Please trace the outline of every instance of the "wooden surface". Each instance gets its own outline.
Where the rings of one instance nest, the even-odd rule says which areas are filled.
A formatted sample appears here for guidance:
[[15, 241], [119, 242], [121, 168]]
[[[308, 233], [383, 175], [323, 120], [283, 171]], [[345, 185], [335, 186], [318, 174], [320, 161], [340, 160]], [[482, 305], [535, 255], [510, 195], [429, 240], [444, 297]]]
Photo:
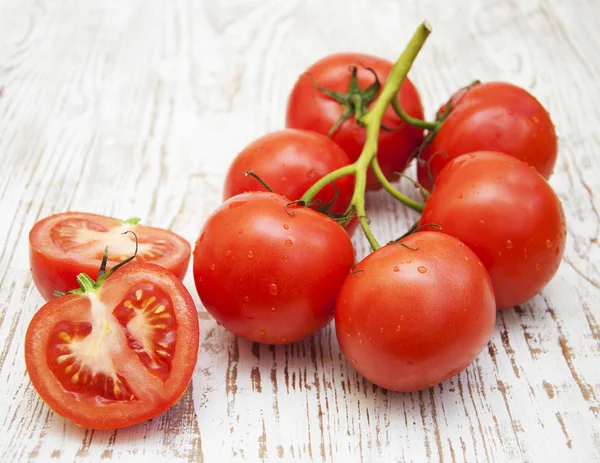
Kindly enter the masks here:
[[[0, 461], [154, 461], [166, 457], [170, 461], [443, 462], [600, 461], [600, 245], [600, 137], [599, 0], [360, 0], [304, 1], [236, 0], [124, 1], [0, 0], [0, 253]], [[414, 394], [388, 393], [362, 380], [341, 355], [332, 326], [300, 344], [276, 347], [253, 345], [219, 328], [199, 304], [190, 274], [185, 280], [198, 304], [202, 335], [199, 359], [192, 384], [181, 402], [167, 413], [145, 424], [113, 432], [95, 432], [78, 428], [52, 413], [40, 400], [28, 380], [23, 359], [23, 338], [29, 321], [42, 302], [30, 278], [27, 233], [36, 221], [56, 211], [81, 210], [121, 217], [139, 216], [152, 225], [169, 227], [194, 242], [206, 217], [219, 204], [224, 173], [232, 157], [252, 139], [282, 126], [287, 95], [298, 75], [312, 62], [330, 52], [357, 50], [395, 59], [416, 25], [427, 18], [435, 30], [411, 73], [430, 115], [456, 89], [476, 78], [509, 80], [532, 91], [551, 112], [560, 138], [559, 160], [551, 183], [565, 204], [569, 234], [564, 263], [545, 291], [523, 306], [500, 314], [491, 344], [466, 371], [436, 387]], [[382, 241], [399, 235], [415, 218], [381, 193], [367, 199], [374, 232]], [[365, 238], [354, 239], [360, 257], [368, 252]]]

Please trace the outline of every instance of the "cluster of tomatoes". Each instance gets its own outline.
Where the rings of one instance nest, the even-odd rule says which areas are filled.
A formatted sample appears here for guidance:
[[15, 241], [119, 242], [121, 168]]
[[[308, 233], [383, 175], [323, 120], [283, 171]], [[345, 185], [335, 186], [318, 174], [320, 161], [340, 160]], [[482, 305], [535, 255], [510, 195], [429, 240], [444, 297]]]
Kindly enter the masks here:
[[[248, 146], [233, 160], [225, 180], [224, 203], [206, 220], [193, 251], [193, 270], [196, 289], [206, 310], [225, 328], [256, 343], [281, 344], [300, 341], [334, 321], [341, 350], [354, 367], [373, 383], [392, 390], [411, 391], [427, 388], [465, 369], [487, 344], [493, 332], [497, 309], [506, 309], [526, 301], [540, 291], [557, 271], [564, 249], [567, 228], [561, 203], [546, 180], [556, 162], [557, 140], [548, 112], [524, 89], [505, 83], [475, 83], [454, 94], [438, 111], [436, 121], [425, 122], [417, 89], [405, 76], [430, 31], [422, 24], [396, 64], [375, 57], [355, 54], [332, 55], [311, 66], [298, 80], [289, 99], [285, 129], [265, 136]], [[134, 424], [159, 414], [178, 401], [191, 379], [198, 348], [198, 324], [195, 306], [181, 282], [192, 252], [189, 244], [171, 232], [90, 214], [64, 213], [41, 220], [30, 233], [33, 280], [48, 303], [34, 316], [26, 336], [26, 363], [32, 382], [44, 400], [60, 414], [81, 425], [94, 428], [112, 428]], [[381, 247], [371, 232], [365, 210], [365, 191], [383, 188], [404, 204], [422, 213], [419, 220], [404, 236]], [[405, 197], [392, 184], [412, 161], [416, 163], [424, 204]], [[350, 237], [359, 223], [374, 250], [358, 264]], [[133, 244], [137, 247], [135, 261], [128, 263]], [[53, 299], [55, 289], [68, 294]]]

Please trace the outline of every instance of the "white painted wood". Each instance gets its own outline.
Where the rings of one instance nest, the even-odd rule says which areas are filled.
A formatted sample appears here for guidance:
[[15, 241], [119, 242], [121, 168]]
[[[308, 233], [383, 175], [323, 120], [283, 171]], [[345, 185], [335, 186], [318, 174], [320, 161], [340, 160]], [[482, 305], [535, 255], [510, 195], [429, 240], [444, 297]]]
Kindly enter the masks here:
[[[0, 257], [0, 461], [157, 461], [284, 461], [288, 462], [559, 461], [589, 462], [600, 459], [600, 326], [600, 226], [599, 95], [600, 2], [593, 0], [455, 0], [319, 0], [133, 1], [0, 0]], [[199, 304], [190, 274], [185, 280], [199, 306], [202, 336], [200, 354], [192, 385], [179, 406], [148, 423], [114, 432], [93, 432], [78, 428], [50, 412], [30, 385], [23, 359], [23, 337], [29, 321], [42, 301], [31, 281], [28, 267], [27, 232], [38, 219], [63, 210], [83, 210], [120, 217], [139, 216], [152, 225], [169, 227], [193, 242], [205, 218], [219, 203], [226, 165], [245, 144], [264, 133], [282, 127], [287, 95], [297, 76], [312, 62], [330, 52], [357, 50], [395, 59], [418, 22], [425, 18], [435, 30], [411, 73], [430, 115], [452, 91], [476, 78], [508, 80], [531, 90], [550, 110], [560, 137], [559, 162], [551, 182], [564, 202], [569, 231], [565, 260], [556, 277], [542, 293], [520, 308], [501, 313], [490, 345], [464, 373], [429, 390], [412, 394], [389, 393], [364, 382], [342, 357], [331, 326], [303, 343], [278, 347], [258, 346], [236, 338], [216, 325]], [[369, 210], [375, 234], [384, 241], [401, 233], [415, 219], [382, 193], [369, 196]], [[355, 238], [360, 257], [367, 253], [366, 239]]]

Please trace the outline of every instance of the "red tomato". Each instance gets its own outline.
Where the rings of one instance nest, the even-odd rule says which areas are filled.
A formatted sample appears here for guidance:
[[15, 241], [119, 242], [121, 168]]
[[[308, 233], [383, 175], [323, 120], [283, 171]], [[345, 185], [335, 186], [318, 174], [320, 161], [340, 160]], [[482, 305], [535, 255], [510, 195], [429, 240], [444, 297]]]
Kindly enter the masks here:
[[94, 429], [113, 429], [136, 424], [162, 413], [179, 401], [190, 382], [196, 361], [199, 341], [198, 316], [192, 299], [183, 285], [173, 274], [154, 264], [130, 263], [111, 274], [98, 289], [91, 289], [83, 294], [71, 294], [51, 300], [36, 313], [28, 328], [25, 339], [25, 359], [31, 382], [45, 403], [57, 413], [78, 425]]
[[30, 264], [34, 283], [46, 301], [53, 298], [54, 291], [66, 292], [77, 287], [77, 275], [84, 272], [96, 280], [101, 262], [105, 246], [109, 246], [109, 267], [124, 260], [135, 252], [135, 237], [131, 234], [122, 235], [126, 231], [133, 231], [137, 235], [139, 244], [138, 261], [154, 263], [171, 271], [181, 280], [185, 276], [190, 258], [191, 246], [187, 241], [170, 231], [121, 221], [117, 219], [87, 213], [67, 212], [50, 216], [36, 223], [29, 234], [30, 252]]
[[[244, 174], [251, 170], [263, 179], [275, 192], [292, 200], [298, 200], [315, 182], [326, 174], [350, 164], [347, 154], [335, 143], [327, 137], [318, 133], [304, 130], [287, 129], [271, 133], [258, 139], [241, 151], [231, 164], [225, 180], [224, 200], [241, 193], [252, 191], [268, 191], [256, 179]], [[346, 176], [334, 181], [340, 195], [328, 211], [337, 214], [343, 214], [348, 208], [354, 189], [354, 176]], [[322, 201], [315, 208], [328, 204], [335, 198], [335, 188], [329, 184], [313, 199]]]
[[[422, 162], [418, 164], [418, 180], [426, 189], [431, 190], [432, 185], [427, 172], [427, 162], [431, 157], [430, 166], [432, 177], [435, 179], [444, 166], [457, 156], [476, 151], [495, 151], [502, 152], [521, 160], [534, 167], [547, 179], [552, 173], [557, 157], [557, 138], [553, 124], [547, 111], [534, 97], [522, 88], [504, 82], [492, 82], [474, 85], [458, 92], [452, 99], [451, 112], [435, 136], [431, 144], [426, 147], [421, 156]], [[432, 158], [433, 153], [439, 153]], [[439, 110], [443, 112], [444, 106]]]
[[[335, 143], [327, 137], [318, 133], [304, 130], [287, 129], [271, 133], [258, 139], [241, 151], [231, 164], [225, 180], [224, 201], [240, 193], [252, 191], [268, 191], [254, 178], [244, 174], [251, 170], [269, 185], [274, 192], [282, 195], [291, 200], [298, 200], [315, 182], [326, 174], [350, 164], [347, 154]], [[354, 189], [354, 176], [344, 176], [335, 181], [339, 196], [326, 212], [342, 216], [348, 208]], [[328, 185], [313, 199], [320, 202], [313, 207], [317, 209], [334, 201], [336, 192], [333, 185]], [[355, 219], [348, 225], [355, 230], [357, 223]]]
[[493, 332], [496, 315], [493, 291], [489, 275], [475, 254], [459, 240], [445, 234], [423, 231], [400, 240], [409, 248], [399, 244], [388, 244], [366, 257], [345, 280], [337, 299], [335, 317], [337, 337], [344, 355], [361, 374], [370, 381], [384, 388], [396, 391], [418, 391], [434, 385], [464, 370], [486, 346]]
[[[361, 89], [368, 88], [375, 80], [373, 74], [366, 67], [373, 69], [383, 85], [392, 67], [392, 62], [372, 56], [354, 53], [343, 53], [328, 56], [312, 65], [297, 81], [290, 95], [287, 108], [286, 127], [310, 130], [326, 135], [342, 115], [345, 107], [316, 88], [312, 78], [321, 87], [328, 90], [344, 93], [348, 91], [352, 74], [350, 67], [357, 66], [357, 80]], [[386, 111], [382, 123], [388, 130], [382, 130], [379, 137], [378, 160], [383, 172], [388, 179], [394, 180], [399, 177], [393, 173], [404, 171], [411, 155], [423, 140], [423, 131], [403, 123], [390, 106]], [[355, 118], [351, 117], [342, 124], [331, 137], [348, 155], [352, 163], [359, 157], [366, 139], [366, 130], [358, 126]], [[423, 120], [423, 110], [418, 92], [410, 80], [406, 78], [399, 93], [399, 101], [406, 114]], [[367, 189], [378, 189], [382, 186], [370, 171], [367, 178]]]
[[489, 271], [494, 286], [497, 308], [504, 309], [525, 302], [541, 290], [557, 272], [564, 250], [567, 230], [561, 202], [545, 179], [531, 167], [512, 157], [500, 153], [486, 152], [476, 152], [453, 159], [441, 172], [435, 182], [435, 188], [425, 205], [420, 224], [433, 223], [441, 226], [443, 232], [458, 238], [475, 252]]
[[288, 199], [274, 193], [254, 192], [237, 195], [221, 205], [206, 222], [194, 249], [194, 277], [199, 296], [206, 309], [217, 321], [235, 334], [257, 342], [276, 344], [295, 342], [309, 336], [324, 327], [332, 318], [336, 296], [355, 259], [352, 243], [343, 228], [330, 218], [309, 208], [294, 205], [287, 207]]

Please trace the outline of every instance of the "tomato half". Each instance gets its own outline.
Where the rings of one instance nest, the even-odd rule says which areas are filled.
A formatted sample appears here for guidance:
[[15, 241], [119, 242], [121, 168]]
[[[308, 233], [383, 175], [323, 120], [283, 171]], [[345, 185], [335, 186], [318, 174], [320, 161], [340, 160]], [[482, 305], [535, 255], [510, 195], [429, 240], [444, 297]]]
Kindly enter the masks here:
[[418, 168], [418, 180], [426, 189], [431, 190], [432, 184], [427, 172], [428, 163], [434, 180], [444, 166], [457, 156], [476, 151], [493, 151], [502, 152], [521, 160], [532, 166], [547, 179], [551, 176], [557, 157], [557, 138], [554, 127], [548, 112], [535, 97], [522, 88], [508, 83], [500, 82], [491, 82], [473, 85], [460, 91], [453, 97], [450, 114], [436, 134], [431, 143], [424, 150]]
[[542, 289], [555, 274], [560, 264], [564, 250], [567, 232], [564, 212], [560, 200], [545, 179], [531, 167], [513, 157], [494, 152], [476, 152], [453, 159], [441, 172], [436, 180], [434, 190], [426, 203], [420, 220], [420, 224], [433, 223], [441, 226], [443, 232], [458, 238], [475, 252], [489, 271], [493, 284], [498, 309], [505, 309], [527, 301]]
[[337, 337], [344, 355], [358, 371], [370, 381], [382, 387], [396, 391], [417, 391], [439, 383], [465, 369], [486, 346], [493, 332], [496, 315], [493, 290], [489, 275], [475, 254], [459, 240], [445, 234], [423, 231], [402, 239], [400, 244], [389, 244], [375, 251], [360, 262], [346, 279], [337, 298], [335, 320]]
[[[347, 154], [334, 142], [327, 137], [318, 133], [304, 130], [286, 129], [268, 134], [258, 139], [242, 150], [233, 161], [226, 176], [223, 196], [226, 200], [238, 194], [251, 191], [268, 191], [256, 178], [244, 174], [251, 170], [265, 181], [274, 192], [282, 195], [291, 200], [298, 200], [315, 182], [326, 174], [350, 164]], [[331, 203], [326, 213], [341, 215], [345, 213], [349, 205], [354, 189], [354, 176], [346, 176], [335, 180], [335, 187], [329, 184], [313, 199], [318, 202], [313, 208], [318, 209]], [[356, 220], [352, 224], [357, 225]]]
[[140, 244], [136, 260], [153, 263], [172, 271], [179, 279], [183, 279], [188, 267], [191, 251], [191, 245], [181, 237], [167, 230], [131, 223], [126, 223], [117, 219], [89, 213], [67, 212], [50, 216], [36, 223], [29, 234], [30, 252], [30, 264], [34, 283], [46, 301], [53, 298], [54, 291], [67, 292], [77, 287], [77, 275], [84, 273], [96, 280], [101, 262], [105, 246], [109, 247], [108, 262], [110, 267], [132, 255], [135, 250], [135, 237], [131, 234], [122, 234], [127, 231], [134, 231]]
[[[312, 65], [299, 78], [290, 95], [287, 107], [286, 127], [316, 131], [326, 136], [344, 112], [345, 107], [318, 89], [315, 84], [327, 90], [343, 93], [348, 91], [352, 74], [351, 67], [357, 67], [357, 82], [361, 89], [365, 89], [375, 82], [374, 74], [366, 68], [371, 68], [383, 85], [392, 67], [392, 62], [369, 55], [354, 53], [342, 53], [328, 56]], [[422, 130], [403, 123], [391, 107], [386, 110], [382, 122], [385, 129], [380, 132], [378, 148], [378, 160], [383, 172], [388, 179], [394, 180], [399, 177], [394, 173], [404, 171], [411, 155], [421, 142], [423, 137]], [[366, 139], [366, 130], [358, 126], [355, 117], [350, 117], [330, 137], [348, 154], [350, 161], [354, 161], [359, 157]], [[423, 108], [417, 90], [410, 80], [406, 78], [399, 93], [399, 101], [404, 111], [412, 117], [423, 119]], [[378, 189], [382, 186], [371, 171], [367, 178], [367, 189]]]
[[28, 328], [25, 339], [25, 359], [31, 382], [46, 404], [60, 415], [81, 426], [96, 429], [114, 429], [139, 423], [166, 411], [182, 397], [191, 379], [196, 362], [199, 339], [198, 316], [192, 299], [183, 285], [173, 274], [159, 266], [151, 264], [130, 263], [112, 273], [97, 290], [91, 290], [83, 294], [71, 294], [54, 299], [44, 305], [34, 316]]
[[342, 283], [354, 263], [355, 255], [351, 240], [342, 227], [332, 219], [309, 208], [295, 205], [286, 206], [290, 200], [274, 193], [254, 192], [236, 196], [223, 203], [207, 220], [195, 245], [193, 269], [197, 291], [207, 311], [221, 324], [235, 334], [256, 342], [279, 344], [295, 342], [313, 334], [331, 321], [336, 297]]

